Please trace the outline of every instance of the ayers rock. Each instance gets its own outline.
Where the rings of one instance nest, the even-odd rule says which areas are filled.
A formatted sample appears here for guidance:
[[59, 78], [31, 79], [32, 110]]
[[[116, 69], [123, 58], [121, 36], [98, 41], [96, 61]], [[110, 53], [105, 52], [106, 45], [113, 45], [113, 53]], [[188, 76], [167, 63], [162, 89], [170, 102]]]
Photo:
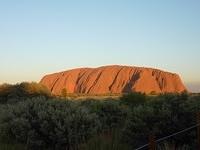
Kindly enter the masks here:
[[111, 66], [105, 66], [97, 68], [82, 68], [74, 69], [62, 72], [51, 74], [44, 76], [40, 82], [42, 84], [46, 86], [50, 89], [52, 93], [56, 95], [60, 95], [63, 89], [66, 89], [67, 93], [75, 93], [96, 94], [119, 93], [139, 92], [150, 93], [154, 92], [155, 93], [179, 93], [185, 91], [187, 91], [180, 78], [178, 74], [162, 71], [157, 69], [138, 67], [122, 66], [115, 65]]

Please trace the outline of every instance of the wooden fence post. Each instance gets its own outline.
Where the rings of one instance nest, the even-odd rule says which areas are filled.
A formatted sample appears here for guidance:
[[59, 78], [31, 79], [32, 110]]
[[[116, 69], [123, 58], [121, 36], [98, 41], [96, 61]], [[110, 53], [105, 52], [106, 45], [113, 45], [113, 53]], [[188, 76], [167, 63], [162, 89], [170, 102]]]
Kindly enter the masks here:
[[156, 150], [156, 144], [155, 137], [152, 133], [149, 137], [149, 146], [148, 144], [149, 148], [148, 146], [149, 150]]
[[198, 150], [200, 150], [200, 112], [198, 112], [197, 115], [197, 138]]

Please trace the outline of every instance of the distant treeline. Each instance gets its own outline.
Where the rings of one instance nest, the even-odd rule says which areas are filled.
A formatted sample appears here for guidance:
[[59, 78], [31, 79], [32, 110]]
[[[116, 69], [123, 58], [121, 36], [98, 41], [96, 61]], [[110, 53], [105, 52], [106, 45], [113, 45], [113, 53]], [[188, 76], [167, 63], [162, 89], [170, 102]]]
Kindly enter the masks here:
[[[92, 99], [80, 100], [70, 100], [65, 97], [53, 97], [45, 86], [35, 83], [23, 83], [15, 85], [9, 85], [5, 84], [0, 87], [0, 147], [10, 147], [14, 149], [47, 150], [103, 150], [130, 150], [138, 147], [144, 144], [148, 143], [148, 136], [153, 133], [158, 138], [166, 136], [196, 124], [196, 113], [200, 111], [200, 95], [189, 95], [188, 93], [176, 94], [163, 94], [156, 96], [150, 96], [140, 93], [131, 93], [120, 96], [118, 100], [112, 98], [100, 101]], [[160, 144], [158, 149], [162, 149], [166, 148], [168, 144], [172, 144], [177, 148], [183, 147], [186, 149], [196, 149], [196, 130], [182, 134]]]
[[44, 86], [35, 82], [27, 83], [29, 82], [24, 82], [22, 83], [13, 85], [9, 84], [4, 84], [0, 85], [0, 103], [15, 102], [20, 101], [24, 98], [28, 98], [40, 96], [50, 97], [51, 96], [51, 92]]

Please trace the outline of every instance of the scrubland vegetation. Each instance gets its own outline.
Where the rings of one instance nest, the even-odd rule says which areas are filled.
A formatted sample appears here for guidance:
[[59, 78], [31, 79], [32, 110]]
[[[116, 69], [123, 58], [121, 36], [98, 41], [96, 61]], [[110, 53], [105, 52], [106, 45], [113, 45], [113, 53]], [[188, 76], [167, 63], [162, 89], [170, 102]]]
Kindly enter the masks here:
[[[0, 145], [1, 149], [6, 150], [10, 149], [15, 150], [17, 149], [22, 150], [28, 149], [33, 150], [88, 150], [129, 150], [134, 149], [148, 143], [148, 136], [153, 133], [157, 139], [171, 134], [196, 124], [196, 113], [200, 111], [200, 95], [191, 95], [186, 93], [178, 94], [166, 94], [154, 96], [149, 96], [139, 93], [132, 93], [121, 96], [118, 100], [110, 98], [101, 101], [93, 99], [77, 100], [71, 100], [62, 97], [60, 98], [52, 96], [45, 87], [35, 83], [22, 83], [17, 85], [9, 85], [5, 84], [0, 86]], [[172, 145], [177, 148], [181, 149], [196, 149], [196, 129], [190, 131], [171, 138], [158, 145], [160, 149], [166, 149]]]

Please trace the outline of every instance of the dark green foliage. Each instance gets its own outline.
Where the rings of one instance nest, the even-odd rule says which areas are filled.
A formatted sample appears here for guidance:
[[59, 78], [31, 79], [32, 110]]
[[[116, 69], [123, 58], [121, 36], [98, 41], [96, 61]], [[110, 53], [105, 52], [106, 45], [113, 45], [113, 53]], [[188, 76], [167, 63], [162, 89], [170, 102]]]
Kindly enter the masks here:
[[40, 84], [33, 82], [31, 83], [25, 82], [22, 83], [14, 85], [4, 84], [0, 85], [0, 104], [11, 103], [15, 103], [31, 97], [35, 97], [40, 96], [50, 97], [50, 91], [44, 86]]
[[122, 142], [121, 138], [121, 134], [120, 129], [117, 128], [109, 132], [103, 133], [96, 135], [85, 143], [81, 145], [80, 150], [131, 150], [130, 146], [129, 146], [125, 143]]
[[[196, 112], [200, 111], [200, 97], [196, 98], [181, 94], [182, 95], [176, 94], [178, 95], [172, 94], [164, 94], [166, 95], [161, 95], [146, 103], [137, 107], [135, 107], [128, 119], [124, 128], [123, 135], [123, 139], [135, 148], [140, 146], [148, 142], [147, 140], [149, 135], [153, 133], [157, 138], [159, 138], [167, 136], [182, 130], [197, 123], [195, 117]], [[182, 145], [187, 144], [192, 145], [195, 141], [195, 130], [189, 132], [182, 135], [179, 135], [168, 140], [173, 141], [178, 145]]]
[[[147, 143], [149, 134], [155, 134], [156, 138], [164, 137], [196, 124], [196, 113], [200, 111], [200, 95], [188, 95], [187, 93], [177, 94], [164, 94], [157, 96], [150, 96], [140, 93], [133, 93], [124, 95], [118, 100], [109, 99], [105, 100], [89, 100], [71, 101], [63, 99], [49, 97], [47, 91], [41, 87], [35, 84], [30, 84], [24, 83], [22, 84], [13, 86], [7, 85], [0, 86], [0, 140], [3, 145], [13, 147], [17, 146], [35, 150], [45, 149], [60, 150], [64, 149], [71, 150], [82, 150], [91, 149], [114, 150], [123, 149], [127, 150], [135, 148]], [[196, 140], [196, 129], [189, 132], [182, 134], [167, 140], [160, 144], [161, 147], [165, 143], [172, 143], [177, 147], [181, 147], [185, 145], [195, 149]]]
[[10, 144], [0, 143], [0, 150], [26, 150], [26, 147], [24, 145], [18, 144]]
[[7, 137], [8, 140], [10, 140], [25, 144], [31, 149], [45, 149], [49, 148], [52, 149], [56, 149], [77, 148], [79, 144], [86, 141], [90, 137], [94, 134], [96, 134], [97, 128], [99, 123], [96, 115], [88, 112], [88, 110], [73, 103], [68, 101], [48, 100], [39, 99], [37, 100], [29, 100], [16, 104], [15, 106], [11, 105], [5, 107], [4, 111], [1, 115], [0, 124], [0, 132], [2, 137]]
[[136, 92], [134, 93], [124, 94], [120, 99], [122, 103], [131, 107], [133, 107], [143, 104], [147, 101], [147, 98], [145, 94], [143, 93]]
[[90, 101], [86, 101], [82, 102], [82, 105], [85, 105], [91, 112], [96, 113], [100, 121], [101, 125], [101, 130], [104, 131], [109, 131], [120, 126], [125, 121], [129, 110], [126, 106], [122, 105], [120, 105], [120, 102], [116, 100], [106, 100], [104, 101], [92, 100]]

